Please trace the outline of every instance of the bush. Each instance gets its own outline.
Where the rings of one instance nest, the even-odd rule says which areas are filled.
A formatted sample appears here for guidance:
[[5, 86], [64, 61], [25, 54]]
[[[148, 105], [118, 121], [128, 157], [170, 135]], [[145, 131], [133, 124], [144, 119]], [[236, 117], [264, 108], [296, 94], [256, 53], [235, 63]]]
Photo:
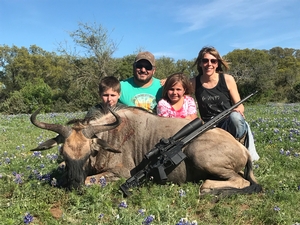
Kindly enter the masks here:
[[7, 114], [30, 113], [35, 110], [43, 106], [47, 112], [51, 107], [52, 101], [52, 91], [50, 87], [41, 79], [37, 79], [32, 82], [27, 82], [21, 90], [13, 92], [10, 96], [5, 102], [1, 104], [1, 110]]

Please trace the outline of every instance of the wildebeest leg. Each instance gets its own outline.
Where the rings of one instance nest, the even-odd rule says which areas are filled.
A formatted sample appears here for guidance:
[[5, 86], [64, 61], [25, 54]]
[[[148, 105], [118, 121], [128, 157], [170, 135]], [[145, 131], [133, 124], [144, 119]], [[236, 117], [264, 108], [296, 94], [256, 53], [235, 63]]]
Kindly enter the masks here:
[[228, 189], [233, 188], [241, 189], [249, 186], [250, 184], [250, 182], [241, 177], [239, 174], [233, 172], [231, 177], [227, 180], [205, 180], [201, 186], [200, 189], [200, 194], [212, 193], [213, 194], [219, 192], [220, 190], [224, 190]]
[[85, 181], [85, 185], [98, 184], [100, 184], [100, 180], [104, 178], [105, 178], [106, 183], [107, 182], [111, 182], [116, 181], [120, 179], [120, 177], [116, 177], [115, 174], [114, 174], [110, 172], [105, 172], [103, 173], [90, 176], [87, 177]]
[[85, 181], [85, 185], [88, 185], [94, 183], [92, 182], [99, 184], [100, 178], [104, 177], [107, 182], [111, 182], [119, 180], [122, 177], [129, 178], [130, 176], [130, 171], [127, 169], [123, 167], [116, 167], [114, 168], [98, 174], [92, 175], [87, 177]]

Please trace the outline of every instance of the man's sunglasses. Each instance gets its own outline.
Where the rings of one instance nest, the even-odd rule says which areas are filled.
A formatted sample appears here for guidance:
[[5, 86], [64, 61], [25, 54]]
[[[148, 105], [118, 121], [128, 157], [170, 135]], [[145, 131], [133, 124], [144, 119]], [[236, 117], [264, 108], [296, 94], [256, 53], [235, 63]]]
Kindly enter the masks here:
[[213, 64], [217, 64], [218, 62], [218, 60], [216, 59], [211, 59], [203, 58], [202, 61], [202, 63], [208, 63], [209, 61]]
[[153, 68], [151, 64], [136, 63], [135, 67], [139, 69], [142, 69], [143, 67], [147, 70], [152, 70]]

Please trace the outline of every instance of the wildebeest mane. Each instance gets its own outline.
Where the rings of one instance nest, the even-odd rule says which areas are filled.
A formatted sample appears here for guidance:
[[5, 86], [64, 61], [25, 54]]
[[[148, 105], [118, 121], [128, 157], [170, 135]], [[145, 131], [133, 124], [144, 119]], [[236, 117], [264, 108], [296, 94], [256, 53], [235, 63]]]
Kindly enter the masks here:
[[[84, 119], [72, 119], [67, 122], [66, 125], [76, 124], [79, 125], [81, 124], [82, 125], [88, 124], [90, 121], [98, 119], [107, 114], [110, 114], [109, 107], [108, 105], [103, 103], [100, 103], [96, 105], [89, 110]], [[129, 106], [119, 103], [114, 107], [110, 108], [112, 111], [116, 112], [122, 109], [129, 109], [131, 108], [138, 109], [147, 113], [154, 114], [141, 107], [131, 106]]]
[[[92, 120], [94, 120], [100, 118], [105, 115], [110, 113], [108, 105], [103, 103], [100, 103], [90, 109], [86, 116], [85, 115], [84, 121], [88, 122]], [[122, 109], [127, 109], [134, 108], [150, 113], [150, 112], [145, 109], [140, 107], [130, 106], [125, 105], [120, 103], [118, 103], [115, 107], [109, 108], [113, 111], [116, 112]]]
[[66, 124], [67, 125], [76, 124], [80, 125], [78, 124], [82, 124], [86, 121], [83, 119], [73, 119], [69, 120]]

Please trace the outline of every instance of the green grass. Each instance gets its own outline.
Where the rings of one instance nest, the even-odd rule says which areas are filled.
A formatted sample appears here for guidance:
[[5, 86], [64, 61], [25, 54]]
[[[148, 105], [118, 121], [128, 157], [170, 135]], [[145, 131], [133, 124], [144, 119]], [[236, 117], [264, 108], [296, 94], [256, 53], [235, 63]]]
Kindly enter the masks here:
[[[52, 177], [48, 177], [54, 171], [59, 174], [58, 164], [61, 160], [57, 147], [50, 150], [35, 154], [29, 150], [37, 147], [38, 143], [57, 135], [53, 132], [41, 130], [33, 126], [29, 120], [29, 115], [0, 116], [0, 224], [24, 224], [24, 218], [27, 212], [34, 218], [30, 224], [112, 224], [142, 224], [147, 216], [154, 215], [154, 220], [151, 224], [179, 224], [180, 218], [186, 218], [190, 224], [195, 220], [198, 224], [242, 224], [286, 224], [291, 225], [300, 223], [300, 130], [300, 104], [282, 105], [270, 105], [246, 106], [246, 116], [254, 134], [257, 151], [261, 157], [259, 161], [254, 164], [254, 172], [257, 179], [264, 189], [263, 193], [248, 195], [240, 195], [224, 198], [217, 201], [214, 196], [199, 197], [199, 184], [188, 183], [181, 186], [170, 184], [162, 186], [149, 183], [135, 191], [131, 197], [124, 199], [118, 188], [125, 180], [114, 183], [109, 183], [103, 187], [96, 185], [84, 187], [82, 192], [66, 191], [51, 185]], [[39, 120], [63, 124], [73, 118], [78, 118], [84, 115], [82, 112], [72, 114], [45, 114], [39, 115]], [[120, 207], [121, 201], [126, 201], [126, 207]], [[183, 191], [184, 195], [179, 194]]]

